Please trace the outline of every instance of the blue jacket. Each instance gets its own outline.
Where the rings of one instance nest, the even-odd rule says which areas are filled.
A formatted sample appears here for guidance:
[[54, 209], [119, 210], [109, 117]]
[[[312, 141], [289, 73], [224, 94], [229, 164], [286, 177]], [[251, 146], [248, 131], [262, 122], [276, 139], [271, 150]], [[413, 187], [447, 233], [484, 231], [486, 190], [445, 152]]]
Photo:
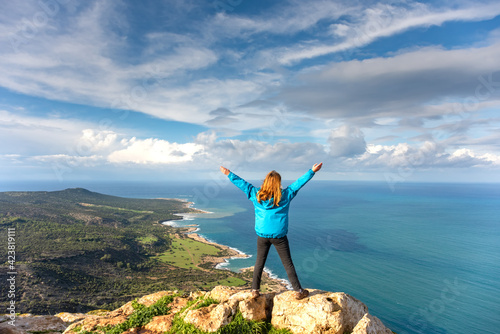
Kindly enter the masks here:
[[260, 203], [257, 200], [257, 195], [259, 188], [257, 188], [235, 174], [230, 172], [228, 176], [232, 183], [242, 190], [246, 194], [247, 198], [253, 202], [255, 209], [255, 229], [258, 236], [266, 238], [281, 238], [287, 235], [288, 229], [288, 221], [289, 205], [291, 201], [302, 187], [313, 177], [315, 173], [311, 169], [292, 184], [282, 191], [282, 196], [278, 206], [274, 206], [272, 198]]

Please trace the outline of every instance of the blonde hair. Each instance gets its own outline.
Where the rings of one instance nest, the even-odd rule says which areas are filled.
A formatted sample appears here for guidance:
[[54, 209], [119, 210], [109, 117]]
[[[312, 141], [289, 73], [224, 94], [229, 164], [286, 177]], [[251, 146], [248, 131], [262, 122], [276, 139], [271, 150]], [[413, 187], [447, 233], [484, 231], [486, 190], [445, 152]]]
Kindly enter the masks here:
[[279, 173], [273, 170], [274, 171], [269, 172], [263, 182], [262, 185], [257, 194], [257, 199], [260, 204], [262, 200], [267, 200], [272, 198], [274, 206], [278, 206], [281, 199], [281, 177]]

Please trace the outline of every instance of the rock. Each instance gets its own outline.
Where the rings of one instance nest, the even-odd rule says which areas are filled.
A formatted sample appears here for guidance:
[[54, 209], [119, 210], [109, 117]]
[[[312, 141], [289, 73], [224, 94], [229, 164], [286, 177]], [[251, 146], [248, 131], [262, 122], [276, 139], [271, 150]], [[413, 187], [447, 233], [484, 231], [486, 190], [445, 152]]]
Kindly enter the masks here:
[[236, 290], [239, 291], [229, 296], [230, 297], [224, 300], [225, 301], [238, 303], [244, 300], [250, 299], [251, 297], [251, 290]]
[[[368, 328], [373, 325], [364, 325], [359, 322], [363, 319], [368, 322], [372, 321], [375, 327], [379, 325], [374, 319], [376, 317], [367, 317], [368, 308], [361, 302], [348, 294], [328, 292], [319, 290], [310, 290], [310, 297], [300, 300], [296, 300], [292, 291], [282, 293], [275, 296], [271, 321], [272, 325], [278, 328], [287, 328], [294, 333], [315, 333], [342, 334], [346, 332], [351, 332], [357, 327], [359, 331], [355, 334], [368, 333], [362, 331], [364, 327]], [[384, 333], [385, 326], [380, 322], [381, 327], [377, 327], [377, 331], [372, 333]]]
[[169, 331], [172, 326], [172, 322], [174, 315], [175, 314], [167, 314], [169, 315], [165, 315], [153, 317], [152, 321], [145, 325], [143, 329], [138, 333], [142, 334], [161, 334], [167, 331]]
[[144, 305], [148, 307], [154, 304], [163, 297], [176, 294], [178, 292], [176, 291], [161, 291], [159, 292], [144, 296], [137, 300], [138, 303]]
[[217, 286], [214, 288], [204, 296], [207, 298], [212, 298], [220, 302], [222, 302], [226, 301], [231, 297], [241, 291], [242, 290], [235, 287], [221, 286]]
[[274, 294], [264, 294], [255, 299], [251, 299], [251, 291], [230, 287], [218, 286], [206, 294], [204, 298], [212, 298], [220, 302], [218, 305], [212, 305], [195, 310], [189, 310], [184, 317], [185, 321], [194, 325], [198, 328], [207, 331], [212, 332], [229, 323], [238, 310], [241, 312], [243, 317], [248, 320], [260, 321], [270, 319]]
[[317, 290], [310, 290], [310, 296], [302, 300], [296, 300], [293, 291], [284, 292], [275, 296], [271, 321], [272, 325], [278, 328], [288, 328], [294, 333], [339, 333], [343, 334], [343, 327], [342, 317], [340, 314], [341, 307], [336, 302], [336, 298]]
[[69, 326], [64, 333], [68, 333], [75, 327], [81, 326], [81, 329], [87, 331], [94, 331], [97, 327], [114, 326], [126, 321], [128, 317], [122, 316], [114, 316], [110, 317], [108, 316], [88, 316], [88, 317]]
[[50, 334], [55, 333], [59, 334], [63, 332], [66, 328], [65, 322], [58, 317], [47, 315], [40, 315], [36, 316], [30, 315], [25, 316], [17, 316], [15, 319], [15, 326], [10, 325], [8, 322], [4, 322], [0, 323], [0, 333], [4, 334], [27, 334], [30, 332], [42, 332], [45, 334]]
[[[176, 293], [176, 291], [161, 291], [156, 293], [155, 293], [144, 296], [137, 300], [138, 303], [146, 306], [150, 306], [157, 302], [160, 299], [165, 296], [171, 295]], [[119, 308], [113, 311], [107, 313], [107, 316], [112, 317], [119, 316], [123, 316], [127, 317], [134, 312], [134, 308], [132, 306], [132, 300], [123, 305]]]
[[130, 301], [123, 305], [119, 308], [108, 313], [110, 314], [107, 315], [112, 316], [128, 316], [134, 312], [134, 308], [132, 306], [132, 301]]
[[24, 334], [27, 332], [16, 328], [16, 327], [9, 325], [11, 327], [5, 327], [1, 325], [0, 326], [0, 333], [3, 334]]
[[268, 319], [268, 312], [269, 307], [266, 307], [266, 296], [261, 296], [255, 299], [249, 299], [240, 301], [238, 307], [243, 317], [248, 320], [257, 321], [262, 321]]
[[[134, 308], [132, 306], [132, 300], [114, 311], [108, 312], [104, 312], [100, 315], [84, 315], [85, 317], [81, 320], [74, 323], [69, 326], [64, 333], [70, 333], [73, 328], [81, 326], [83, 330], [91, 331], [100, 326], [114, 326], [123, 322], [134, 312]], [[138, 303], [149, 307], [165, 296], [177, 293], [173, 291], [162, 291], [144, 296], [137, 300]], [[179, 297], [175, 297], [172, 307], [182, 308], [181, 304], [184, 305], [188, 301], [181, 302]]]
[[357, 299], [347, 294], [343, 293], [335, 293], [336, 296], [338, 296], [337, 302], [338, 302], [342, 309], [343, 319], [346, 331], [351, 331], [368, 312], [368, 307], [363, 303]]
[[59, 318], [66, 323], [73, 323], [73, 322], [81, 320], [89, 316], [87, 314], [79, 313], [74, 313], [62, 312], [55, 315], [55, 316]]
[[382, 322], [376, 317], [369, 314], [365, 314], [364, 316], [358, 323], [353, 330], [352, 334], [393, 334], [393, 332], [384, 326]]
[[184, 322], [190, 323], [194, 325], [198, 328], [204, 331], [210, 332], [214, 332], [223, 326], [227, 325], [231, 322], [232, 318], [236, 312], [236, 305], [237, 307], [236, 301], [219, 304], [213, 304], [209, 306], [193, 310], [189, 310], [184, 318]]
[[65, 333], [71, 333], [74, 327], [82, 326], [88, 322], [92, 321], [93, 320], [98, 319], [102, 316], [95, 315], [91, 315], [85, 314], [85, 318], [82, 319], [72, 323], [68, 326], [64, 332]]
[[201, 296], [203, 296], [207, 293], [202, 291], [201, 291], [198, 291], [194, 292], [190, 292], [188, 300], [193, 300]]
[[170, 312], [174, 314], [177, 313], [183, 308], [187, 305], [188, 300], [190, 300], [189, 298], [187, 299], [188, 298], [175, 297], [170, 305], [171, 309]]
[[[273, 299], [276, 293], [267, 293], [269, 294], [264, 294], [255, 299], [251, 299], [250, 296], [240, 301], [238, 307], [244, 318], [248, 320], [257, 321], [271, 320], [273, 305]], [[251, 295], [250, 290], [247, 294]]]

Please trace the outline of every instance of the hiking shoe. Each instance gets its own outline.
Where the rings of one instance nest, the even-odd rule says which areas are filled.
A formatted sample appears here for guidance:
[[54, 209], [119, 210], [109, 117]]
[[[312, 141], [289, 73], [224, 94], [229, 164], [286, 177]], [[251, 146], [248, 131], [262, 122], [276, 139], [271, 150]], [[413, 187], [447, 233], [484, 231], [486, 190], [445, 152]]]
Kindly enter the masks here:
[[309, 291], [304, 289], [302, 289], [300, 290], [295, 292], [295, 296], [296, 300], [300, 300], [309, 296]]
[[259, 297], [260, 295], [260, 294], [259, 290], [252, 290], [251, 293], [251, 299], [255, 299]]

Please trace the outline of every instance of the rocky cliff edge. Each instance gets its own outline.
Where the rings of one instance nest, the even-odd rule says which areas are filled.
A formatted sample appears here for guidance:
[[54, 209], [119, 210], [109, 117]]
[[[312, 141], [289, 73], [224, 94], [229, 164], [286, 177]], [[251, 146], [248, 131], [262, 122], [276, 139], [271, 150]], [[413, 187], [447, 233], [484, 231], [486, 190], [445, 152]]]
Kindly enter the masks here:
[[378, 318], [369, 314], [367, 306], [360, 301], [345, 293], [310, 290], [310, 296], [302, 300], [296, 300], [292, 291], [263, 294], [255, 299], [250, 299], [251, 291], [232, 287], [218, 286], [208, 292], [196, 292], [188, 294], [180, 294], [174, 291], [161, 291], [130, 302], [113, 311], [92, 312], [87, 314], [60, 313], [54, 316], [16, 316], [14, 327], [9, 316], [0, 316], [0, 334], [20, 334], [37, 333], [52, 334], [115, 333], [157, 334], [191, 332], [195, 326], [197, 330], [205, 332], [215, 332], [239, 318], [271, 325], [277, 329], [283, 329], [295, 334], [314, 333], [345, 334], [393, 334]]

